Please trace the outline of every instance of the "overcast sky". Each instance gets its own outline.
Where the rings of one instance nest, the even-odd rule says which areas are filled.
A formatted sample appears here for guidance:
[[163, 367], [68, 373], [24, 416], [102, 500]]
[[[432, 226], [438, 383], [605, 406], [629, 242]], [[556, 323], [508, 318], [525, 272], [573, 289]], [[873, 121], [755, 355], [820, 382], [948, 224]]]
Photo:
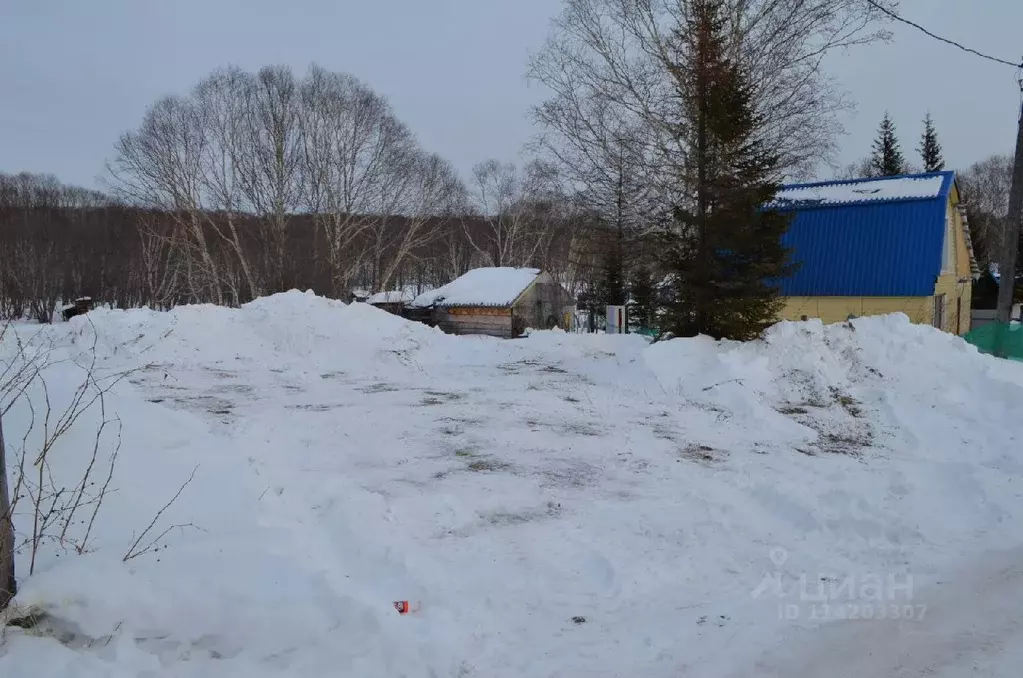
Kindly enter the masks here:
[[[465, 176], [475, 162], [489, 158], [518, 161], [522, 146], [535, 132], [526, 114], [541, 94], [523, 78], [527, 57], [543, 43], [551, 17], [561, 5], [553, 0], [0, 0], [0, 171], [52, 172], [66, 182], [96, 187], [117, 135], [136, 126], [148, 105], [166, 93], [183, 93], [216, 67], [233, 64], [252, 70], [267, 64], [289, 64], [302, 73], [313, 61], [331, 70], [352, 72], [389, 98], [397, 113], [416, 133], [425, 147], [450, 159]], [[932, 112], [950, 165], [963, 166], [996, 152], [1012, 152], [1019, 99], [1013, 69], [992, 64], [939, 43], [907, 27], [896, 25], [894, 44], [854, 49], [828, 62], [829, 70], [849, 91], [859, 110], [844, 121], [849, 134], [840, 139], [842, 164], [866, 155], [884, 110], [892, 112], [907, 157], [913, 161], [924, 114]], [[941, 34], [1009, 60], [1023, 58], [1023, 3], [1018, 0], [902, 0], [902, 13]]]

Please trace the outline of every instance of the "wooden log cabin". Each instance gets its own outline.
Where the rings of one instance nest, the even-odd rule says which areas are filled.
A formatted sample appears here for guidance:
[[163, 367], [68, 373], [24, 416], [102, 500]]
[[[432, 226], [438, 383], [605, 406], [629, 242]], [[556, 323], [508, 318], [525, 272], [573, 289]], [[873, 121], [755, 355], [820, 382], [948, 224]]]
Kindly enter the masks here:
[[453, 334], [476, 334], [507, 338], [519, 337], [527, 328], [540, 329], [570, 329], [575, 300], [569, 292], [546, 272], [532, 268], [490, 267], [472, 270], [448, 284], [419, 296], [408, 305], [408, 317], [423, 320]]

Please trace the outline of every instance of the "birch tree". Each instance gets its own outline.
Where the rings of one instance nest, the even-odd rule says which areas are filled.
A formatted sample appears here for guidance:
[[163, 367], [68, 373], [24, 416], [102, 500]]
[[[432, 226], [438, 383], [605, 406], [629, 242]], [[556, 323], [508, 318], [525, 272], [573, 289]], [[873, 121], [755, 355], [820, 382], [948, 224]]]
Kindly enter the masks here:
[[139, 128], [121, 136], [115, 146], [115, 157], [108, 166], [118, 192], [128, 202], [159, 210], [170, 215], [185, 236], [179, 243], [187, 260], [184, 277], [190, 298], [195, 301], [225, 302], [221, 281], [221, 274], [214, 260], [206, 230], [207, 207], [204, 203], [202, 160], [208, 140], [204, 134], [199, 114], [191, 101], [173, 96], [163, 98], [147, 111]]
[[382, 193], [388, 171], [388, 159], [396, 155], [394, 149], [405, 144], [411, 135], [394, 117], [386, 101], [354, 77], [313, 67], [302, 88], [303, 114], [301, 118], [302, 127], [303, 175], [308, 207], [322, 232], [326, 243], [326, 257], [331, 276], [333, 296], [347, 298], [353, 277], [361, 262], [362, 253], [358, 252], [357, 244], [381, 213]]
[[473, 181], [470, 196], [472, 208], [478, 218], [466, 220], [465, 235], [481, 264], [491, 266], [525, 266], [537, 263], [538, 256], [550, 242], [554, 221], [552, 212], [536, 208], [544, 201], [540, 189], [546, 185], [540, 176], [547, 170], [540, 162], [530, 163], [522, 172], [513, 164], [503, 164], [493, 159], [475, 165], [473, 172]]
[[267, 284], [274, 291], [283, 291], [287, 285], [286, 279], [288, 226], [292, 215], [302, 204], [301, 164], [305, 146], [302, 140], [300, 85], [288, 67], [276, 66], [262, 68], [246, 89], [248, 97], [244, 104], [247, 140], [243, 157], [245, 169], [242, 175], [242, 186], [248, 200], [263, 227], [265, 268], [268, 279]]
[[392, 179], [385, 191], [385, 196], [394, 191], [393, 200], [385, 200], [386, 214], [395, 215], [398, 219], [382, 219], [376, 222], [374, 233], [375, 289], [383, 291], [389, 289], [398, 271], [407, 264], [413, 253], [429, 247], [443, 235], [446, 223], [456, 215], [464, 203], [464, 189], [453, 167], [438, 155], [425, 153], [417, 149], [408, 157], [397, 156], [390, 161]]
[[251, 155], [250, 148], [252, 133], [248, 120], [248, 104], [255, 85], [252, 78], [238, 69], [233, 68], [215, 73], [200, 83], [194, 90], [194, 99], [204, 140], [200, 153], [200, 173], [203, 191], [206, 197], [204, 204], [206, 214], [215, 213], [217, 218], [210, 223], [211, 231], [230, 248], [238, 262], [249, 300], [258, 297], [262, 291], [243, 241], [239, 223], [251, 209]]

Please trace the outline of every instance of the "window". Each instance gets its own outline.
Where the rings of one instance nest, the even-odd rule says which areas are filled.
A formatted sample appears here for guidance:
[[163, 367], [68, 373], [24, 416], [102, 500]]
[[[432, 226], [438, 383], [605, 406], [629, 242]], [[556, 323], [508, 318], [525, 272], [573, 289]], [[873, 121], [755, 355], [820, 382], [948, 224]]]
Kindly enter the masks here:
[[945, 232], [943, 240], [942, 265], [942, 274], [955, 273], [955, 263], [954, 259], [955, 251], [955, 241], [953, 228], [955, 222], [950, 210], [946, 217]]

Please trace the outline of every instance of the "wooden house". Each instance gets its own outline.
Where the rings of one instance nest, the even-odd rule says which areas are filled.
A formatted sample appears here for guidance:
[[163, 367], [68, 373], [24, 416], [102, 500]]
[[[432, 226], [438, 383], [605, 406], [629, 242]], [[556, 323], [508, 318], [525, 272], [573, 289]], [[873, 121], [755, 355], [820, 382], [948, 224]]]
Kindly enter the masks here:
[[816, 317], [827, 323], [846, 321], [849, 317], [902, 312], [914, 322], [929, 324], [960, 336], [970, 330], [972, 281], [977, 272], [965, 216], [953, 171], [924, 174], [783, 186], [771, 206], [794, 217], [783, 239], [799, 269], [790, 277], [778, 282], [785, 305], [781, 316], [789, 321]]
[[472, 270], [448, 284], [420, 295], [408, 305], [406, 316], [429, 322], [452, 334], [480, 334], [506, 338], [518, 337], [528, 328], [541, 329], [570, 328], [575, 301], [569, 292], [547, 273], [531, 268], [491, 267]]

